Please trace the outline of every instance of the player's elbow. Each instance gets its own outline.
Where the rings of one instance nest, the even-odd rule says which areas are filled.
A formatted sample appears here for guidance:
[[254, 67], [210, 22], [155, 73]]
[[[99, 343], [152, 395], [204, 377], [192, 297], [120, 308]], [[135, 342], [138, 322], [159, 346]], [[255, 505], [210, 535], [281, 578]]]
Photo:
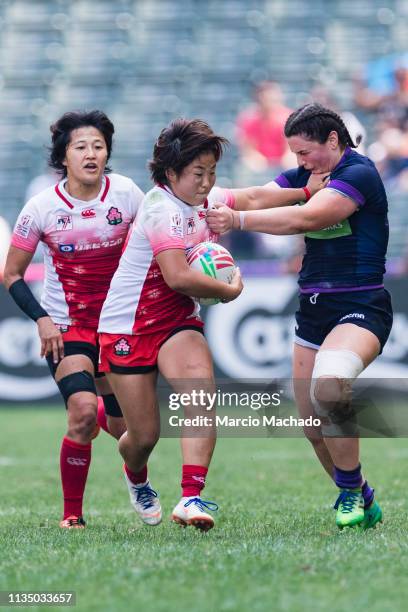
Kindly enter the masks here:
[[164, 275], [164, 279], [167, 285], [173, 290], [181, 293], [185, 293], [188, 287], [187, 276], [184, 271], [175, 271]]
[[241, 209], [248, 210], [258, 210], [272, 207], [275, 205], [274, 200], [274, 194], [271, 194], [271, 189], [267, 189], [264, 187], [257, 186], [250, 188], [246, 189], [246, 205]]
[[331, 224], [326, 220], [322, 220], [322, 218], [312, 212], [307, 212], [309, 213], [303, 215], [298, 224], [299, 230], [297, 233], [305, 233], [313, 231], [317, 231], [323, 229]]
[[259, 197], [257, 193], [256, 188], [248, 188], [247, 191], [246, 196], [246, 200], [245, 204], [241, 208], [244, 210], [255, 210], [261, 207], [259, 201]]
[[3, 272], [3, 282], [6, 289], [9, 290], [10, 287], [13, 283], [22, 278], [22, 276], [11, 269], [11, 267], [6, 264], [6, 265]]

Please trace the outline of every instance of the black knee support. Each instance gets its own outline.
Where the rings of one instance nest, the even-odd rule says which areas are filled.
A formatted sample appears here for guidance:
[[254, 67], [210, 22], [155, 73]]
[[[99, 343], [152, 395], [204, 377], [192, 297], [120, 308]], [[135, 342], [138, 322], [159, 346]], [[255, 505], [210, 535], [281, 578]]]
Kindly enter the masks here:
[[110, 394], [108, 395], [104, 395], [102, 396], [104, 404], [105, 410], [106, 415], [114, 417], [124, 417], [118, 402], [114, 394]]
[[68, 398], [75, 393], [84, 391], [93, 393], [96, 397], [97, 393], [94, 378], [88, 371], [84, 370], [83, 371], [70, 374], [64, 377], [57, 382], [58, 387], [63, 397], [66, 404], [67, 404]]

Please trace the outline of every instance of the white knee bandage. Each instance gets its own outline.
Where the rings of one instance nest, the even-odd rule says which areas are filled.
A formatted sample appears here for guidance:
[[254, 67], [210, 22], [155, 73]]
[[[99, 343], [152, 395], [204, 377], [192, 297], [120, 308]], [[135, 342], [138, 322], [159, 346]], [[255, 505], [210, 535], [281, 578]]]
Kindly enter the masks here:
[[332, 377], [342, 379], [348, 379], [350, 383], [354, 381], [364, 369], [364, 365], [361, 357], [352, 351], [343, 349], [339, 350], [331, 349], [325, 349], [319, 351], [316, 356], [315, 363], [311, 379], [316, 380], [321, 377]]
[[364, 369], [364, 364], [360, 356], [353, 352], [348, 350], [338, 350], [326, 349], [318, 352], [316, 356], [312, 377], [310, 393], [313, 404], [317, 415], [328, 418], [328, 422], [322, 425], [322, 433], [326, 436], [334, 436], [355, 435], [355, 431], [353, 423], [347, 421], [343, 424], [334, 417], [334, 412], [330, 417], [330, 409], [325, 402], [322, 406], [315, 395], [317, 381], [323, 377], [334, 378], [343, 381], [341, 388], [341, 396], [347, 405], [348, 398], [351, 393], [351, 386], [353, 382]]

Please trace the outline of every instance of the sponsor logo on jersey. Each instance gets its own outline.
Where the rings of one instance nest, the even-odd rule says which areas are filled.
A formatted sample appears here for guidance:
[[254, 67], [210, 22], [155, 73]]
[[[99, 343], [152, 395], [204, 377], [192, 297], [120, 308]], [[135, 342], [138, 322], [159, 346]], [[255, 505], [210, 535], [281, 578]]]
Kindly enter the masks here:
[[70, 328], [69, 325], [61, 324], [56, 324], [56, 326], [62, 334], [68, 332]]
[[349, 319], [359, 319], [363, 320], [365, 319], [365, 315], [361, 313], [351, 313], [344, 316], [340, 319], [340, 322]]
[[112, 247], [120, 245], [123, 241], [122, 237], [116, 239], [108, 240], [102, 242], [86, 243], [79, 243], [76, 247], [75, 251], [84, 251], [97, 249], [104, 248]]
[[34, 220], [34, 218], [30, 215], [22, 215], [16, 224], [15, 233], [23, 238], [27, 238], [29, 234], [31, 226]]
[[183, 235], [182, 220], [181, 214], [178, 212], [170, 215], [170, 235], [176, 237], [182, 237]]
[[56, 229], [58, 231], [63, 231], [72, 230], [73, 227], [72, 222], [72, 216], [70, 215], [59, 215], [57, 216]]
[[59, 247], [59, 251], [63, 253], [67, 253], [74, 252], [75, 248], [76, 247], [72, 244], [60, 244]]
[[194, 219], [194, 217], [191, 217], [187, 219], [187, 232], [186, 230], [187, 235], [189, 235], [195, 233], [197, 231]]
[[86, 209], [81, 212], [81, 217], [87, 219], [95, 218], [96, 217], [96, 213], [94, 209]]
[[130, 354], [131, 348], [131, 347], [125, 338], [121, 337], [118, 341], [114, 346], [114, 353], [118, 356], [126, 356]]
[[118, 208], [111, 206], [106, 217], [110, 225], [117, 225], [121, 223], [122, 223], [123, 219], [122, 218], [122, 214], [118, 209]]

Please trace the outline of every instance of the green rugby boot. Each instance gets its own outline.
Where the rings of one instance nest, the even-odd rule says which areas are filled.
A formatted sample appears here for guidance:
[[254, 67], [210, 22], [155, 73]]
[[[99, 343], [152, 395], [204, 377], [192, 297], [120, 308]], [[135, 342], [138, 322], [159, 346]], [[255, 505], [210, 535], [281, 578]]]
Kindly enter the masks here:
[[364, 520], [360, 523], [360, 527], [364, 530], [371, 528], [376, 528], [376, 523], [383, 523], [383, 514], [381, 508], [377, 502], [374, 499], [370, 506], [364, 510]]
[[340, 489], [340, 493], [333, 508], [337, 510], [336, 519], [336, 524], [341, 530], [344, 527], [353, 527], [360, 524], [364, 519], [365, 516], [364, 511], [364, 500], [362, 494], [361, 489]]

